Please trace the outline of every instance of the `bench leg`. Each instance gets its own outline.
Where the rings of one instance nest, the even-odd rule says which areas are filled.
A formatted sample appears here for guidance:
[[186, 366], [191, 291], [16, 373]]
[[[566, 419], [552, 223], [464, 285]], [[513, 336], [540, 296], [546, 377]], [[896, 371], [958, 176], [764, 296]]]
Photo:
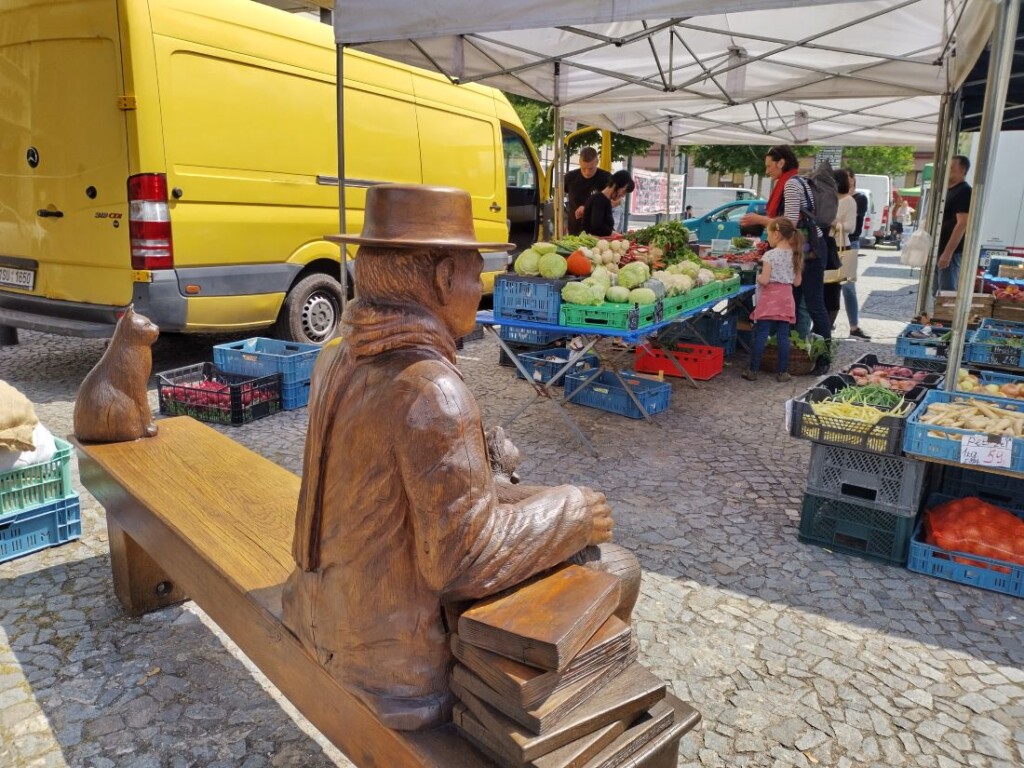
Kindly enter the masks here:
[[187, 596], [181, 588], [170, 580], [164, 572], [153, 560], [108, 514], [106, 518], [115, 594], [128, 615], [137, 616], [188, 600]]
[[19, 343], [18, 334], [18, 329], [12, 326], [0, 325], [0, 347], [17, 345]]

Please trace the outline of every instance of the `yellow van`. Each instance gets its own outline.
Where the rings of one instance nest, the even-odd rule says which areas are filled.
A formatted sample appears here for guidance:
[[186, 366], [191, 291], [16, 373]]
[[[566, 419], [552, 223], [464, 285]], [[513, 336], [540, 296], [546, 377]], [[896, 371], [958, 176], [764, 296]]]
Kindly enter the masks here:
[[[282, 337], [321, 344], [334, 334], [340, 312], [339, 249], [321, 238], [337, 230], [336, 55], [330, 26], [248, 0], [0, 0], [0, 324], [67, 335], [105, 337], [129, 302], [168, 332], [246, 331], [271, 327]], [[542, 196], [537, 157], [515, 112], [500, 91], [476, 86], [456, 86], [437, 75], [353, 51], [345, 59], [348, 229], [361, 230], [366, 187], [385, 181], [460, 186], [472, 194], [477, 236], [527, 244], [538, 237]], [[485, 291], [507, 266], [507, 254], [485, 254]]]

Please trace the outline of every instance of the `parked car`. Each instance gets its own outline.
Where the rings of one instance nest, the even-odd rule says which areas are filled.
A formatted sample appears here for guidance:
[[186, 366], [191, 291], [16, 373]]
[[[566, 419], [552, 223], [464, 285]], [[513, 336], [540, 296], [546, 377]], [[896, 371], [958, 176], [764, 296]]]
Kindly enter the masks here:
[[689, 230], [697, 235], [697, 243], [708, 243], [714, 239], [730, 239], [741, 236], [739, 220], [748, 213], [766, 214], [768, 201], [761, 199], [730, 202], [716, 207], [706, 215], [685, 220], [684, 224]]
[[688, 187], [685, 192], [685, 204], [693, 209], [694, 216], [701, 216], [714, 210], [723, 204], [738, 201], [748, 201], [757, 198], [757, 194], [753, 189], [725, 187]]

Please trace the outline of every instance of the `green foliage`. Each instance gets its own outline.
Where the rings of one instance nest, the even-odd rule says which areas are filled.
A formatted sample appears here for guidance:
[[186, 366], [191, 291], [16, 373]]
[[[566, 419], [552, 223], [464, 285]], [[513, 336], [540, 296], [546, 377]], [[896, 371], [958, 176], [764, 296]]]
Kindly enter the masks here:
[[[513, 94], [506, 94], [510, 103], [516, 111], [535, 147], [547, 146], [553, 142], [553, 111], [550, 105], [531, 99]], [[612, 134], [612, 149], [613, 159], [624, 161], [627, 157], [646, 154], [652, 143], [620, 134]], [[571, 154], [575, 154], [584, 147], [591, 146], [600, 149], [600, 131], [595, 131], [574, 137], [570, 142], [568, 150]]]
[[910, 147], [896, 146], [873, 146], [869, 147], [846, 147], [843, 151], [843, 166], [850, 168], [857, 174], [876, 174], [890, 176], [902, 176], [913, 169], [914, 161], [914, 149]]
[[[679, 147], [679, 155], [688, 154], [695, 167], [704, 168], [711, 173], [720, 174], [742, 173], [757, 177], [764, 175], [765, 167], [764, 159], [772, 145], [691, 145]], [[815, 155], [819, 149], [814, 146], [802, 145], [791, 145], [798, 158]]]

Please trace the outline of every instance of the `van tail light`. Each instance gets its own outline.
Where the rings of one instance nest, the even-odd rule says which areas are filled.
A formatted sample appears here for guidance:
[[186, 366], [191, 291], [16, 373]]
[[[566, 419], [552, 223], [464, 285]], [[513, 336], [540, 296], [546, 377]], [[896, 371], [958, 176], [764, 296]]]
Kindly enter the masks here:
[[130, 246], [131, 250], [131, 265], [133, 269], [144, 270], [173, 269], [173, 248], [170, 217], [167, 199], [167, 182], [165, 174], [140, 174], [129, 177], [128, 182]]

